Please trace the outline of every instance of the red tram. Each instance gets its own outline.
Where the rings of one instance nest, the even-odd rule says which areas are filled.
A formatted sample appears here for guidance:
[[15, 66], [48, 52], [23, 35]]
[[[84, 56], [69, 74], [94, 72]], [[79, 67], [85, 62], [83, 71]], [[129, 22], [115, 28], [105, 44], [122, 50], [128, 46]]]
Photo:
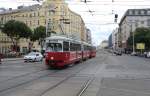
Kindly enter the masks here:
[[55, 67], [59, 68], [63, 67], [72, 63], [78, 62], [82, 60], [85, 60], [91, 57], [95, 57], [96, 55], [96, 51], [91, 50], [92, 48], [92, 46], [88, 45], [90, 44], [79, 42], [81, 41], [77, 41], [69, 38], [58, 36], [54, 36], [46, 38], [46, 42], [45, 59], [46, 65], [49, 67]]

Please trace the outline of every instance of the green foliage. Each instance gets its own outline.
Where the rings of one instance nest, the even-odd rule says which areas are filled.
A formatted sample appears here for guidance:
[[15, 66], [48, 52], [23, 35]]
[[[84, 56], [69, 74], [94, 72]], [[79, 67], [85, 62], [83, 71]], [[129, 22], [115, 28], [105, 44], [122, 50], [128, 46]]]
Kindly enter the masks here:
[[42, 49], [44, 44], [44, 40], [46, 37], [46, 27], [42, 26], [38, 26], [40, 27], [35, 28], [33, 33], [31, 37], [30, 36], [30, 40], [34, 42], [34, 41], [38, 40], [41, 46]]
[[11, 40], [15, 47], [16, 45], [17, 47], [17, 43], [20, 38], [29, 38], [31, 36], [32, 32], [30, 28], [24, 23], [19, 21], [11, 20], [7, 22], [6, 22], [2, 28], [1, 28], [3, 33], [4, 33], [8, 36], [9, 36]]
[[11, 20], [9, 21], [6, 23], [5, 23], [3, 28], [2, 29], [3, 34], [4, 33], [11, 38], [16, 39], [14, 40], [19, 40], [21, 38], [29, 38], [29, 36], [30, 36], [32, 31], [31, 30], [25, 23], [19, 21]]
[[[148, 28], [140, 27], [142, 28], [137, 28], [134, 33], [134, 38], [135, 44], [138, 43], [145, 43], [146, 49], [149, 49], [150, 47], [150, 29]], [[128, 46], [132, 46], [133, 42], [133, 36], [132, 35], [128, 38], [127, 43], [128, 41]]]
[[44, 26], [41, 26], [37, 27], [35, 30], [34, 28], [34, 32], [32, 36], [31, 37], [31, 41], [35, 41], [40, 39], [44, 39], [46, 36], [46, 28]]
[[34, 34], [37, 38], [38, 39], [47, 37], [46, 36], [46, 28], [44, 26], [40, 26], [38, 27], [34, 30]]

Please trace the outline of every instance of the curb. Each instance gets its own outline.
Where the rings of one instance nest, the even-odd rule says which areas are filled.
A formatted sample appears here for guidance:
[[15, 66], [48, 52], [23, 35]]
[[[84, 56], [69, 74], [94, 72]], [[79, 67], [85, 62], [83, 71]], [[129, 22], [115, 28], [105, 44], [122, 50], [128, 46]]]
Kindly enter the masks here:
[[1, 62], [10, 61], [14, 61], [19, 60], [23, 60], [23, 58], [5, 58], [1, 60], [3, 61]]

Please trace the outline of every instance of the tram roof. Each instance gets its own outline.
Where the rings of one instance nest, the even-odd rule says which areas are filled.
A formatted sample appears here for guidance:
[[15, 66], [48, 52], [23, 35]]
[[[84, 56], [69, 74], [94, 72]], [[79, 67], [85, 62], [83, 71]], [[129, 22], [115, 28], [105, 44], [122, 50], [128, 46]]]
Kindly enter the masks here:
[[50, 36], [52, 37], [47, 37], [46, 40], [58, 40], [69, 41], [81, 43], [81, 41], [78, 41], [67, 37], [61, 36]]
[[92, 46], [92, 45], [86, 42], [75, 40], [67, 37], [61, 36], [50, 36], [52, 37], [47, 37], [46, 40], [57, 40], [70, 41], [82, 44], [90, 46]]

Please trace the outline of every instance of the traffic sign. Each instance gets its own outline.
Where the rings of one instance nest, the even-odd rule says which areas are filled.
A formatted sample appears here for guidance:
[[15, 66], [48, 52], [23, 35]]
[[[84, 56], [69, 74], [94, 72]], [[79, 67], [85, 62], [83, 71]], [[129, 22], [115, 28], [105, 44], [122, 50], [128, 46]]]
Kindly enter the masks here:
[[136, 49], [145, 49], [145, 43], [137, 43], [136, 45]]

